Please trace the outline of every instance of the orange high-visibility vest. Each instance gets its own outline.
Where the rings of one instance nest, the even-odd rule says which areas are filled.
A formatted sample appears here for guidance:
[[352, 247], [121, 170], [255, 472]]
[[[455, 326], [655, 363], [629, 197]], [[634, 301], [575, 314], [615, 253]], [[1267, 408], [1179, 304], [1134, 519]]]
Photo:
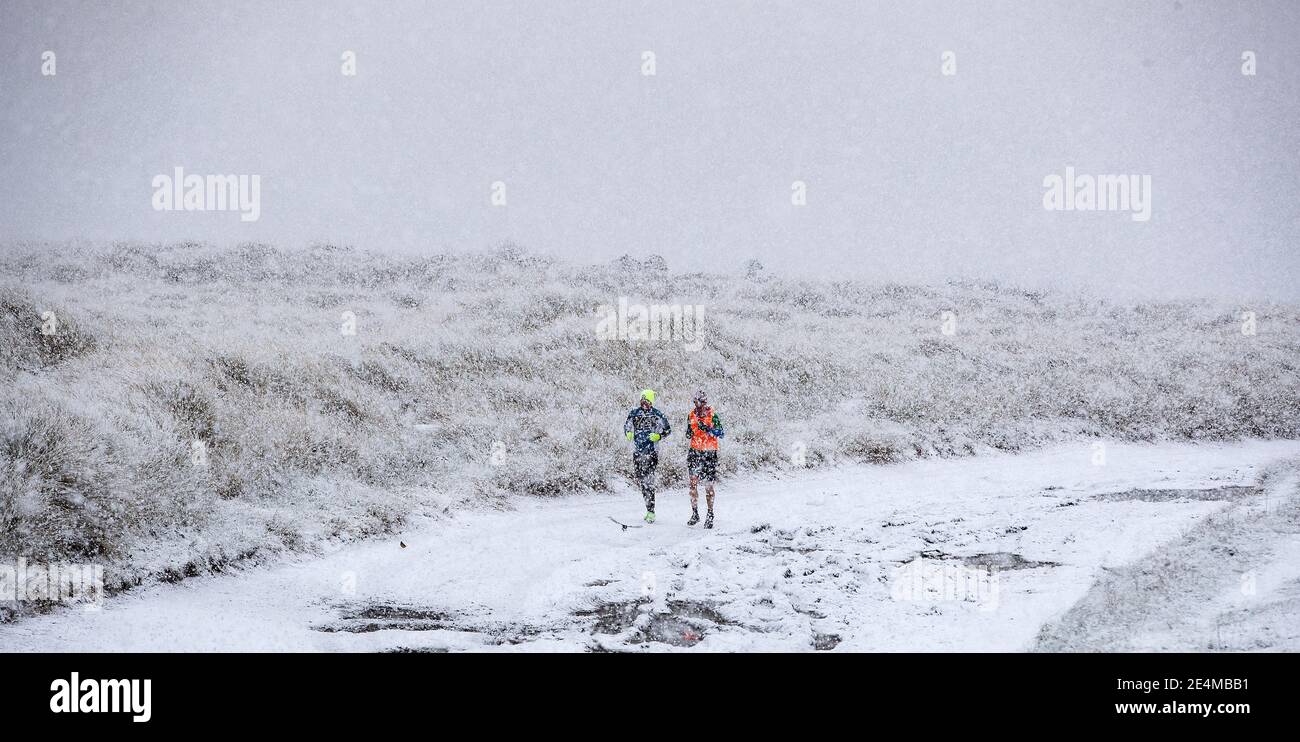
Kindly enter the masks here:
[[706, 433], [700, 429], [701, 425], [707, 428], [713, 427], [714, 414], [712, 408], [706, 408], [702, 422], [697, 416], [694, 409], [689, 413], [688, 426], [690, 433], [690, 448], [696, 450], [718, 450], [718, 439]]

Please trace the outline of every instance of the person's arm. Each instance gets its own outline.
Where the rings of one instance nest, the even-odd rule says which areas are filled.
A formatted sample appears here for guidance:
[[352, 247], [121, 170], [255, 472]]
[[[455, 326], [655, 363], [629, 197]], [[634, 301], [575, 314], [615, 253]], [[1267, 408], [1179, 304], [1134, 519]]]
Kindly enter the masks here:
[[627, 440], [633, 440], [633, 419], [634, 411], [629, 413], [625, 421], [624, 430]]
[[655, 417], [656, 424], [654, 427], [657, 429], [649, 435], [650, 441], [656, 443], [671, 432], [671, 428], [667, 418], [662, 412], [656, 410], [652, 413]]

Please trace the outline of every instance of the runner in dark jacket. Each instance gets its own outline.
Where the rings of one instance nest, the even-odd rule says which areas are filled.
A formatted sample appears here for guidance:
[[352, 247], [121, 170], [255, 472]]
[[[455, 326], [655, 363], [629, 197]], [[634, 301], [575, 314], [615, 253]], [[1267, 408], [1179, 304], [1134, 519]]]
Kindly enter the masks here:
[[647, 511], [644, 519], [648, 523], [653, 523], [655, 519], [655, 497], [654, 476], [658, 461], [657, 452], [657, 443], [672, 431], [667, 417], [653, 406], [655, 395], [653, 390], [647, 389], [642, 392], [639, 406], [630, 411], [626, 419], [624, 429], [626, 438], [634, 444], [633, 459], [636, 477], [639, 483]]

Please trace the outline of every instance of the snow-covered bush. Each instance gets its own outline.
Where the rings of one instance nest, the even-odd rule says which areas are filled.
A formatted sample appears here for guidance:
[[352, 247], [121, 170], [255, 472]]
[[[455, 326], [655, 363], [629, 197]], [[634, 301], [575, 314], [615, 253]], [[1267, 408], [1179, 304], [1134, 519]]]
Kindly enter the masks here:
[[[464, 503], [499, 504], [509, 495], [559, 496], [600, 489], [631, 472], [621, 425], [641, 388], [654, 387], [677, 432], [661, 448], [661, 470], [668, 485], [684, 478], [685, 416], [693, 390], [705, 388], [729, 426], [722, 459], [723, 473], [1015, 450], [1065, 438], [1101, 436], [1132, 440], [1295, 436], [1300, 425], [1300, 309], [1253, 303], [1259, 333], [1243, 336], [1239, 307], [1189, 302], [1119, 306], [1083, 296], [1042, 294], [984, 282], [916, 286], [670, 272], [664, 262], [626, 259], [605, 265], [562, 264], [510, 246], [482, 255], [381, 256], [324, 244], [291, 252], [260, 244], [233, 248], [123, 244], [96, 249], [41, 245], [10, 247], [0, 257], [0, 366], [12, 379], [0, 397], [0, 554], [107, 561], [117, 585], [219, 569], [233, 561], [386, 531], [414, 513], [437, 514]], [[599, 312], [624, 297], [634, 304], [703, 305], [703, 347], [692, 351], [682, 339], [626, 340], [598, 335]]]

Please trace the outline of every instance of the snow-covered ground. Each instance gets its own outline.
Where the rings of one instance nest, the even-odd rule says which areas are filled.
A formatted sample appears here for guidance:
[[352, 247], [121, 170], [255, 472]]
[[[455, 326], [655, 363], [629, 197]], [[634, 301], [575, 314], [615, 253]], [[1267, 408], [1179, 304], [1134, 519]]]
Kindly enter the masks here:
[[[394, 650], [600, 651], [857, 650], [1023, 650], [1037, 648], [1041, 627], [1069, 613], [1111, 571], [1178, 544], [1210, 518], [1268, 497], [1254, 487], [1266, 466], [1300, 453], [1298, 441], [1254, 441], [1231, 444], [1106, 444], [1102, 464], [1092, 443], [1058, 446], [1026, 454], [914, 461], [895, 465], [839, 468], [799, 476], [735, 478], [721, 482], [715, 531], [683, 525], [690, 511], [682, 489], [661, 491], [658, 524], [624, 531], [608, 517], [639, 523], [640, 499], [630, 491], [561, 500], [517, 499], [512, 510], [464, 512], [410, 529], [398, 537], [346, 547], [327, 556], [142, 589], [109, 599], [99, 612], [70, 608], [0, 627], [0, 651], [175, 650], [387, 651]], [[1273, 605], [1242, 624], [1259, 637], [1277, 637], [1280, 624], [1296, 625], [1295, 603], [1269, 599], [1297, 586], [1285, 540], [1256, 549], [1258, 573], [1251, 572], [1250, 605]], [[961, 579], [950, 595], [935, 587], [945, 576]], [[1182, 631], [1212, 630], [1189, 620]]]

